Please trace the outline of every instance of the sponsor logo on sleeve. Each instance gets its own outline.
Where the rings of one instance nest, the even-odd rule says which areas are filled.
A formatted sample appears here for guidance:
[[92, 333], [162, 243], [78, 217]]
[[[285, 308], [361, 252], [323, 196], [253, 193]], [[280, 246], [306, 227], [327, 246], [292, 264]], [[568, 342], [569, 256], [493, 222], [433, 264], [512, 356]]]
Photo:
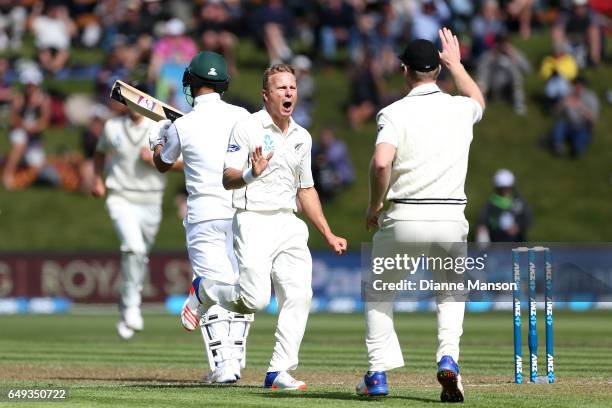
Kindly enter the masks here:
[[230, 153], [239, 151], [242, 148], [239, 145], [230, 143], [231, 144], [228, 144], [227, 152], [229, 152]]

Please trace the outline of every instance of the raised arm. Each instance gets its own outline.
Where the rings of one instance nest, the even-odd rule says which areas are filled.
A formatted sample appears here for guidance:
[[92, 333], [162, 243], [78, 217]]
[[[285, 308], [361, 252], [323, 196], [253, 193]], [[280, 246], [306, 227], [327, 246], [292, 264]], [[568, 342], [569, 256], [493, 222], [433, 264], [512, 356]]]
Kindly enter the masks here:
[[267, 167], [269, 162], [273, 156], [273, 152], [270, 152], [267, 156], [263, 156], [262, 147], [258, 145], [253, 152], [250, 159], [251, 167], [243, 171], [233, 167], [227, 167], [224, 169], [222, 182], [225, 189], [228, 190], [241, 188], [257, 179]]
[[460, 47], [457, 37], [447, 28], [439, 30], [442, 47], [442, 52], [440, 52], [440, 58], [442, 62], [449, 70], [460, 93], [477, 101], [481, 106], [484, 111], [485, 107], [485, 101], [482, 93], [478, 86], [465, 69], [461, 62]]

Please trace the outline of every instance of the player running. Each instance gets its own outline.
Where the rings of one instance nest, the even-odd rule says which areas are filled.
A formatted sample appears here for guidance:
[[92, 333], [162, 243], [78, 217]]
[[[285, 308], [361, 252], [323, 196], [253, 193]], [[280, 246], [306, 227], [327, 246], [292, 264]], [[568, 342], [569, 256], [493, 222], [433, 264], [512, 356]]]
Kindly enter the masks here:
[[141, 310], [143, 283], [148, 272], [148, 255], [156, 236], [161, 219], [163, 194], [166, 183], [166, 175], [159, 174], [152, 165], [148, 144], [147, 131], [156, 124], [149, 119], [118, 104], [124, 115], [110, 119], [105, 124], [103, 133], [99, 139], [94, 157], [94, 166], [95, 178], [91, 193], [97, 197], [106, 197], [106, 206], [120, 241], [122, 281], [120, 291], [120, 319], [116, 326], [118, 334], [124, 340], [132, 338], [136, 331], [143, 331], [144, 325]]
[[[232, 285], [236, 283], [238, 277], [237, 266], [233, 249], [232, 219], [234, 215], [231, 192], [224, 189], [222, 183], [223, 165], [231, 130], [236, 122], [249, 116], [245, 109], [222, 101], [221, 96], [228, 88], [230, 79], [226, 62], [220, 54], [204, 51], [195, 56], [185, 71], [183, 79], [184, 92], [193, 110], [174, 122], [161, 121], [159, 130], [150, 134], [151, 144], [157, 169], [162, 172], [167, 171], [182, 154], [187, 194], [187, 215], [184, 222], [188, 252], [194, 277], [210, 279]], [[240, 370], [246, 363], [246, 340], [253, 315], [232, 312], [213, 304], [207, 311], [203, 306], [197, 308], [188, 316], [192, 329], [200, 325], [211, 370], [203, 381], [214, 383], [232, 383], [240, 379]]]
[[[448, 29], [439, 31], [443, 51], [439, 53], [432, 42], [417, 39], [408, 45], [401, 57], [404, 76], [411, 90], [407, 96], [381, 110], [377, 116], [378, 132], [375, 151], [370, 165], [370, 199], [365, 221], [368, 228], [380, 228], [373, 238], [373, 255], [399, 243], [465, 243], [469, 227], [464, 215], [466, 200], [464, 189], [470, 143], [473, 137], [473, 124], [481, 119], [485, 105], [482, 93], [461, 64], [458, 39]], [[357, 387], [357, 393], [364, 395], [386, 395], [388, 391], [385, 371], [405, 365], [399, 342], [393, 326], [393, 301], [366, 301], [365, 309], [366, 327], [366, 344], [368, 352], [369, 370]], [[438, 335], [439, 345], [436, 357], [438, 364], [437, 377], [443, 388], [441, 398], [442, 402], [462, 402], [464, 397], [457, 363], [465, 308], [464, 302], [437, 296]], [[441, 69], [440, 61], [446, 66], [463, 96], [451, 96], [442, 92], [435, 83]], [[385, 193], [391, 204], [389, 210], [381, 217]]]

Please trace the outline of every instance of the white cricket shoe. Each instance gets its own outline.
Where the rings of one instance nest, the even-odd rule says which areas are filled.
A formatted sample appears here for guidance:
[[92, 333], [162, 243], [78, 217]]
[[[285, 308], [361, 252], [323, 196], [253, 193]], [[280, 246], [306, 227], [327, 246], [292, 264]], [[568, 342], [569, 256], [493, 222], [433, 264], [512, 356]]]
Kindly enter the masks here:
[[129, 307], [124, 310], [123, 315], [123, 321], [127, 327], [135, 331], [139, 331], [143, 330], [144, 326], [144, 322], [142, 316], [141, 311], [139, 307]]
[[267, 372], [264, 383], [264, 388], [268, 388], [274, 390], [280, 390], [289, 391], [296, 390], [305, 391], [307, 387], [305, 382], [294, 379], [287, 371], [282, 371], [278, 372]]
[[241, 378], [241, 364], [239, 360], [235, 359], [233, 359], [230, 364], [233, 369], [236, 380], [242, 379]]
[[233, 366], [230, 364], [218, 367], [214, 370], [209, 372], [203, 379], [203, 382], [209, 384], [231, 384], [237, 381], [234, 370]]
[[121, 320], [117, 322], [116, 326], [117, 332], [120, 338], [124, 340], [128, 340], [132, 338], [134, 336], [135, 332], [134, 330], [127, 326], [123, 320]]
[[204, 307], [200, 307], [202, 304], [196, 295], [195, 290], [199, 289], [200, 278], [196, 278], [193, 282], [188, 296], [184, 303], [181, 314], [181, 322], [186, 331], [194, 331], [199, 325], [200, 320], [206, 311]]

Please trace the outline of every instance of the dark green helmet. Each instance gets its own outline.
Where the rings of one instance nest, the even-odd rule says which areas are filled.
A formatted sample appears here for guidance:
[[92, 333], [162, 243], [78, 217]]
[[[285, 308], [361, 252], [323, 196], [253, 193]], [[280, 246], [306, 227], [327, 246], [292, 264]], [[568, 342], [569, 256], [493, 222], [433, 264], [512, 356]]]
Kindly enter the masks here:
[[190, 105], [193, 105], [193, 89], [204, 86], [212, 89], [216, 92], [221, 94], [226, 91], [229, 85], [230, 78], [227, 65], [223, 57], [219, 54], [208, 51], [203, 51], [196, 55], [191, 61], [188, 67], [185, 69], [182, 82], [184, 92]]

